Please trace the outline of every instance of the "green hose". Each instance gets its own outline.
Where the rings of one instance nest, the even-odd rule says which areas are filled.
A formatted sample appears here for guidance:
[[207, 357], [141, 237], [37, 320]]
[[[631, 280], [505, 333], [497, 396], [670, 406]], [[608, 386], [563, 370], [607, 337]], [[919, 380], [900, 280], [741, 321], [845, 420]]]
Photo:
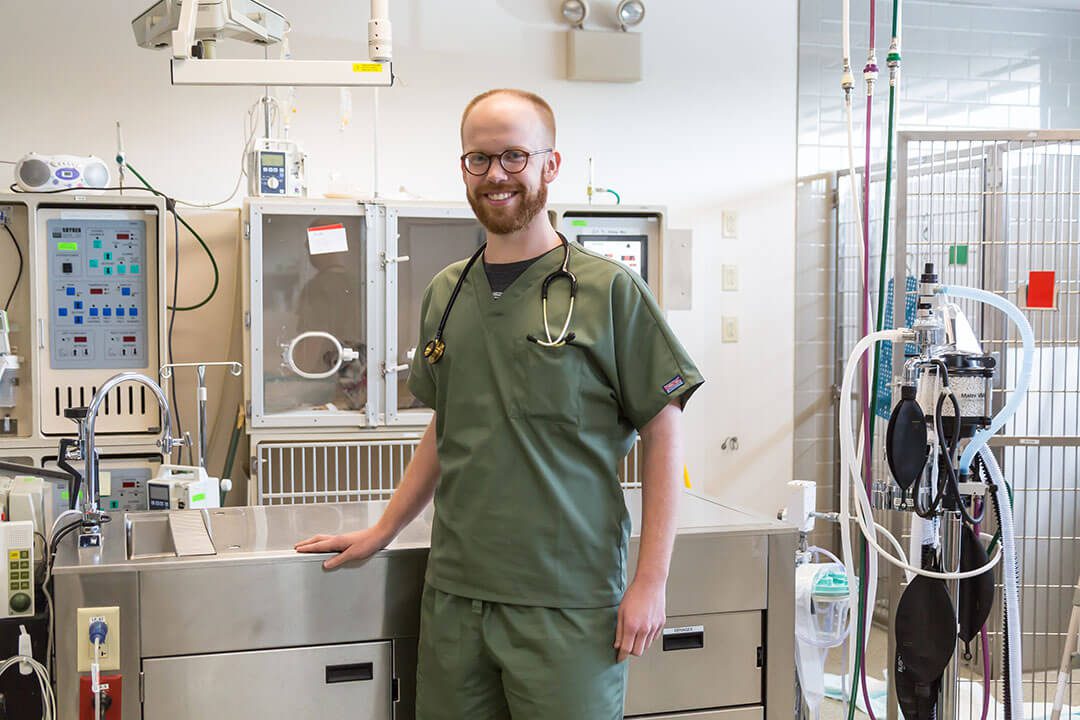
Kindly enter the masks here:
[[[168, 310], [185, 311], [191, 311], [202, 307], [209, 303], [215, 295], [219, 286], [220, 275], [215, 257], [206, 243], [197, 231], [185, 220], [175, 212], [175, 207], [170, 207], [170, 211], [174, 214], [179, 222], [194, 236], [208, 256], [212, 267], [213, 275], [213, 285], [207, 296], [198, 303], [187, 306], [167, 307]], [[125, 162], [125, 167], [141, 181], [145, 187], [154, 192], [160, 194], [134, 167]], [[173, 201], [169, 199], [171, 205]]]

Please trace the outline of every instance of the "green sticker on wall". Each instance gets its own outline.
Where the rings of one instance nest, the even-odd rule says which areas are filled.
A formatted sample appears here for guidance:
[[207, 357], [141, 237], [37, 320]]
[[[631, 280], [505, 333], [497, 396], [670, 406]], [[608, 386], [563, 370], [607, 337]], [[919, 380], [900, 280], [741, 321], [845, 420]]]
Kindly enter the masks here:
[[587, 227], [588, 223], [587, 220], [572, 220], [570, 224], [574, 227]]
[[968, 245], [954, 245], [949, 248], [949, 265], [955, 265], [966, 266], [968, 263]]

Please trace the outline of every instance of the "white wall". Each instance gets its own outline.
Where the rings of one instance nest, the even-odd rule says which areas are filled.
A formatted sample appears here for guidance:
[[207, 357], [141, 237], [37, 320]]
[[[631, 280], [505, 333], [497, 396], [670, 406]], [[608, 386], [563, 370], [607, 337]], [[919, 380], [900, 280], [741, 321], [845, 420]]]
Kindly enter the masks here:
[[[644, 25], [645, 81], [627, 86], [564, 81], [564, 27], [557, 22], [556, 0], [392, 0], [396, 87], [380, 91], [381, 189], [385, 193], [401, 187], [430, 199], [462, 199], [457, 129], [461, 109], [472, 95], [496, 85], [536, 90], [550, 101], [556, 112], [564, 171], [550, 194], [553, 201], [584, 201], [585, 155], [596, 158], [597, 181], [621, 191], [624, 202], [666, 204], [674, 226], [695, 230], [694, 310], [672, 313], [672, 323], [709, 380], [688, 408], [686, 419], [690, 470], [696, 486], [728, 500], [773, 513], [792, 474], [793, 313], [795, 200], [797, 7], [795, 2], [732, 3], [697, 0], [650, 0]], [[14, 160], [27, 151], [91, 153], [110, 159], [115, 152], [115, 120], [122, 121], [128, 160], [166, 192], [187, 200], [213, 201], [228, 195], [238, 173], [243, 119], [257, 89], [170, 87], [167, 54], [136, 48], [128, 23], [150, 0], [0, 2], [5, 38], [0, 53], [0, 159]], [[309, 178], [316, 194], [326, 189], [329, 170], [338, 170], [365, 191], [371, 188], [370, 91], [353, 90], [354, 120], [344, 133], [337, 131], [338, 90], [300, 88], [293, 132], [309, 153]], [[366, 0], [275, 0], [271, 4], [291, 18], [293, 55], [298, 59], [366, 57]], [[741, 291], [721, 294], [718, 279], [721, 262], [741, 265]], [[720, 344], [719, 315], [740, 316], [740, 343]], [[738, 239], [720, 239], [721, 209], [738, 211]], [[223, 56], [258, 56], [262, 51], [230, 44], [221, 48]], [[592, 0], [594, 18], [610, 15], [614, 0]], [[720, 441], [731, 434], [740, 437], [738, 453], [721, 453]]]

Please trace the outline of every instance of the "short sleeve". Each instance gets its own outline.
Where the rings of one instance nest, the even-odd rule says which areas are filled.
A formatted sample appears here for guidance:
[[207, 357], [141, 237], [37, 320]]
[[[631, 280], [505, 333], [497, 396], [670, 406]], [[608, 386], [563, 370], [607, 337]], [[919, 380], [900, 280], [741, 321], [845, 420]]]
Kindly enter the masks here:
[[667, 405], [678, 398], [683, 407], [695, 390], [705, 382], [696, 366], [672, 331], [647, 286], [629, 273], [620, 273], [612, 283], [612, 310], [615, 358], [618, 376], [619, 399], [624, 415], [639, 431]]
[[407, 385], [411, 393], [425, 406], [431, 409], [435, 409], [436, 389], [433, 369], [431, 364], [424, 358], [423, 350], [435, 333], [428, 318], [432, 292], [432, 288], [430, 284], [424, 294], [421, 305], [420, 326], [420, 337], [416, 346], [417, 349], [411, 362], [410, 372]]

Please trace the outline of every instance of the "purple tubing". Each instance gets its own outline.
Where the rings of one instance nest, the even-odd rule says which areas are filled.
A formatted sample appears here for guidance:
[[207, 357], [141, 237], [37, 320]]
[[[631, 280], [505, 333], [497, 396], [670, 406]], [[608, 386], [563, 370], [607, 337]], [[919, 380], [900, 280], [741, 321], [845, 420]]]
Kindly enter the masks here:
[[990, 702], [990, 652], [987, 629], [985, 623], [980, 630], [981, 644], [983, 660], [983, 704], [981, 716], [981, 720], [987, 720]]
[[[864, 338], [870, 331], [869, 304], [870, 290], [869, 202], [871, 159], [871, 136], [873, 97], [872, 90], [868, 86], [866, 104], [862, 231], [863, 239], [863, 265], [864, 295], [862, 305], [862, 329]], [[872, 485], [872, 466], [870, 414], [875, 409], [870, 406], [870, 395], [867, 378], [867, 364], [870, 356], [868, 352], [861, 361], [861, 387], [864, 406], [863, 418], [864, 450], [863, 464], [865, 491], [870, 496]], [[869, 697], [866, 672], [866, 659], [869, 642], [865, 640], [859, 668], [861, 688], [869, 720], [876, 720]], [[863, 564], [863, 577], [868, 579], [860, 584], [865, 610], [864, 619], [868, 626], [872, 623], [874, 608], [866, 607], [868, 598], [869, 555], [867, 551]], [[875, 0], [869, 0], [869, 51], [872, 56], [875, 46]], [[858, 632], [865, 632], [859, 627]]]

